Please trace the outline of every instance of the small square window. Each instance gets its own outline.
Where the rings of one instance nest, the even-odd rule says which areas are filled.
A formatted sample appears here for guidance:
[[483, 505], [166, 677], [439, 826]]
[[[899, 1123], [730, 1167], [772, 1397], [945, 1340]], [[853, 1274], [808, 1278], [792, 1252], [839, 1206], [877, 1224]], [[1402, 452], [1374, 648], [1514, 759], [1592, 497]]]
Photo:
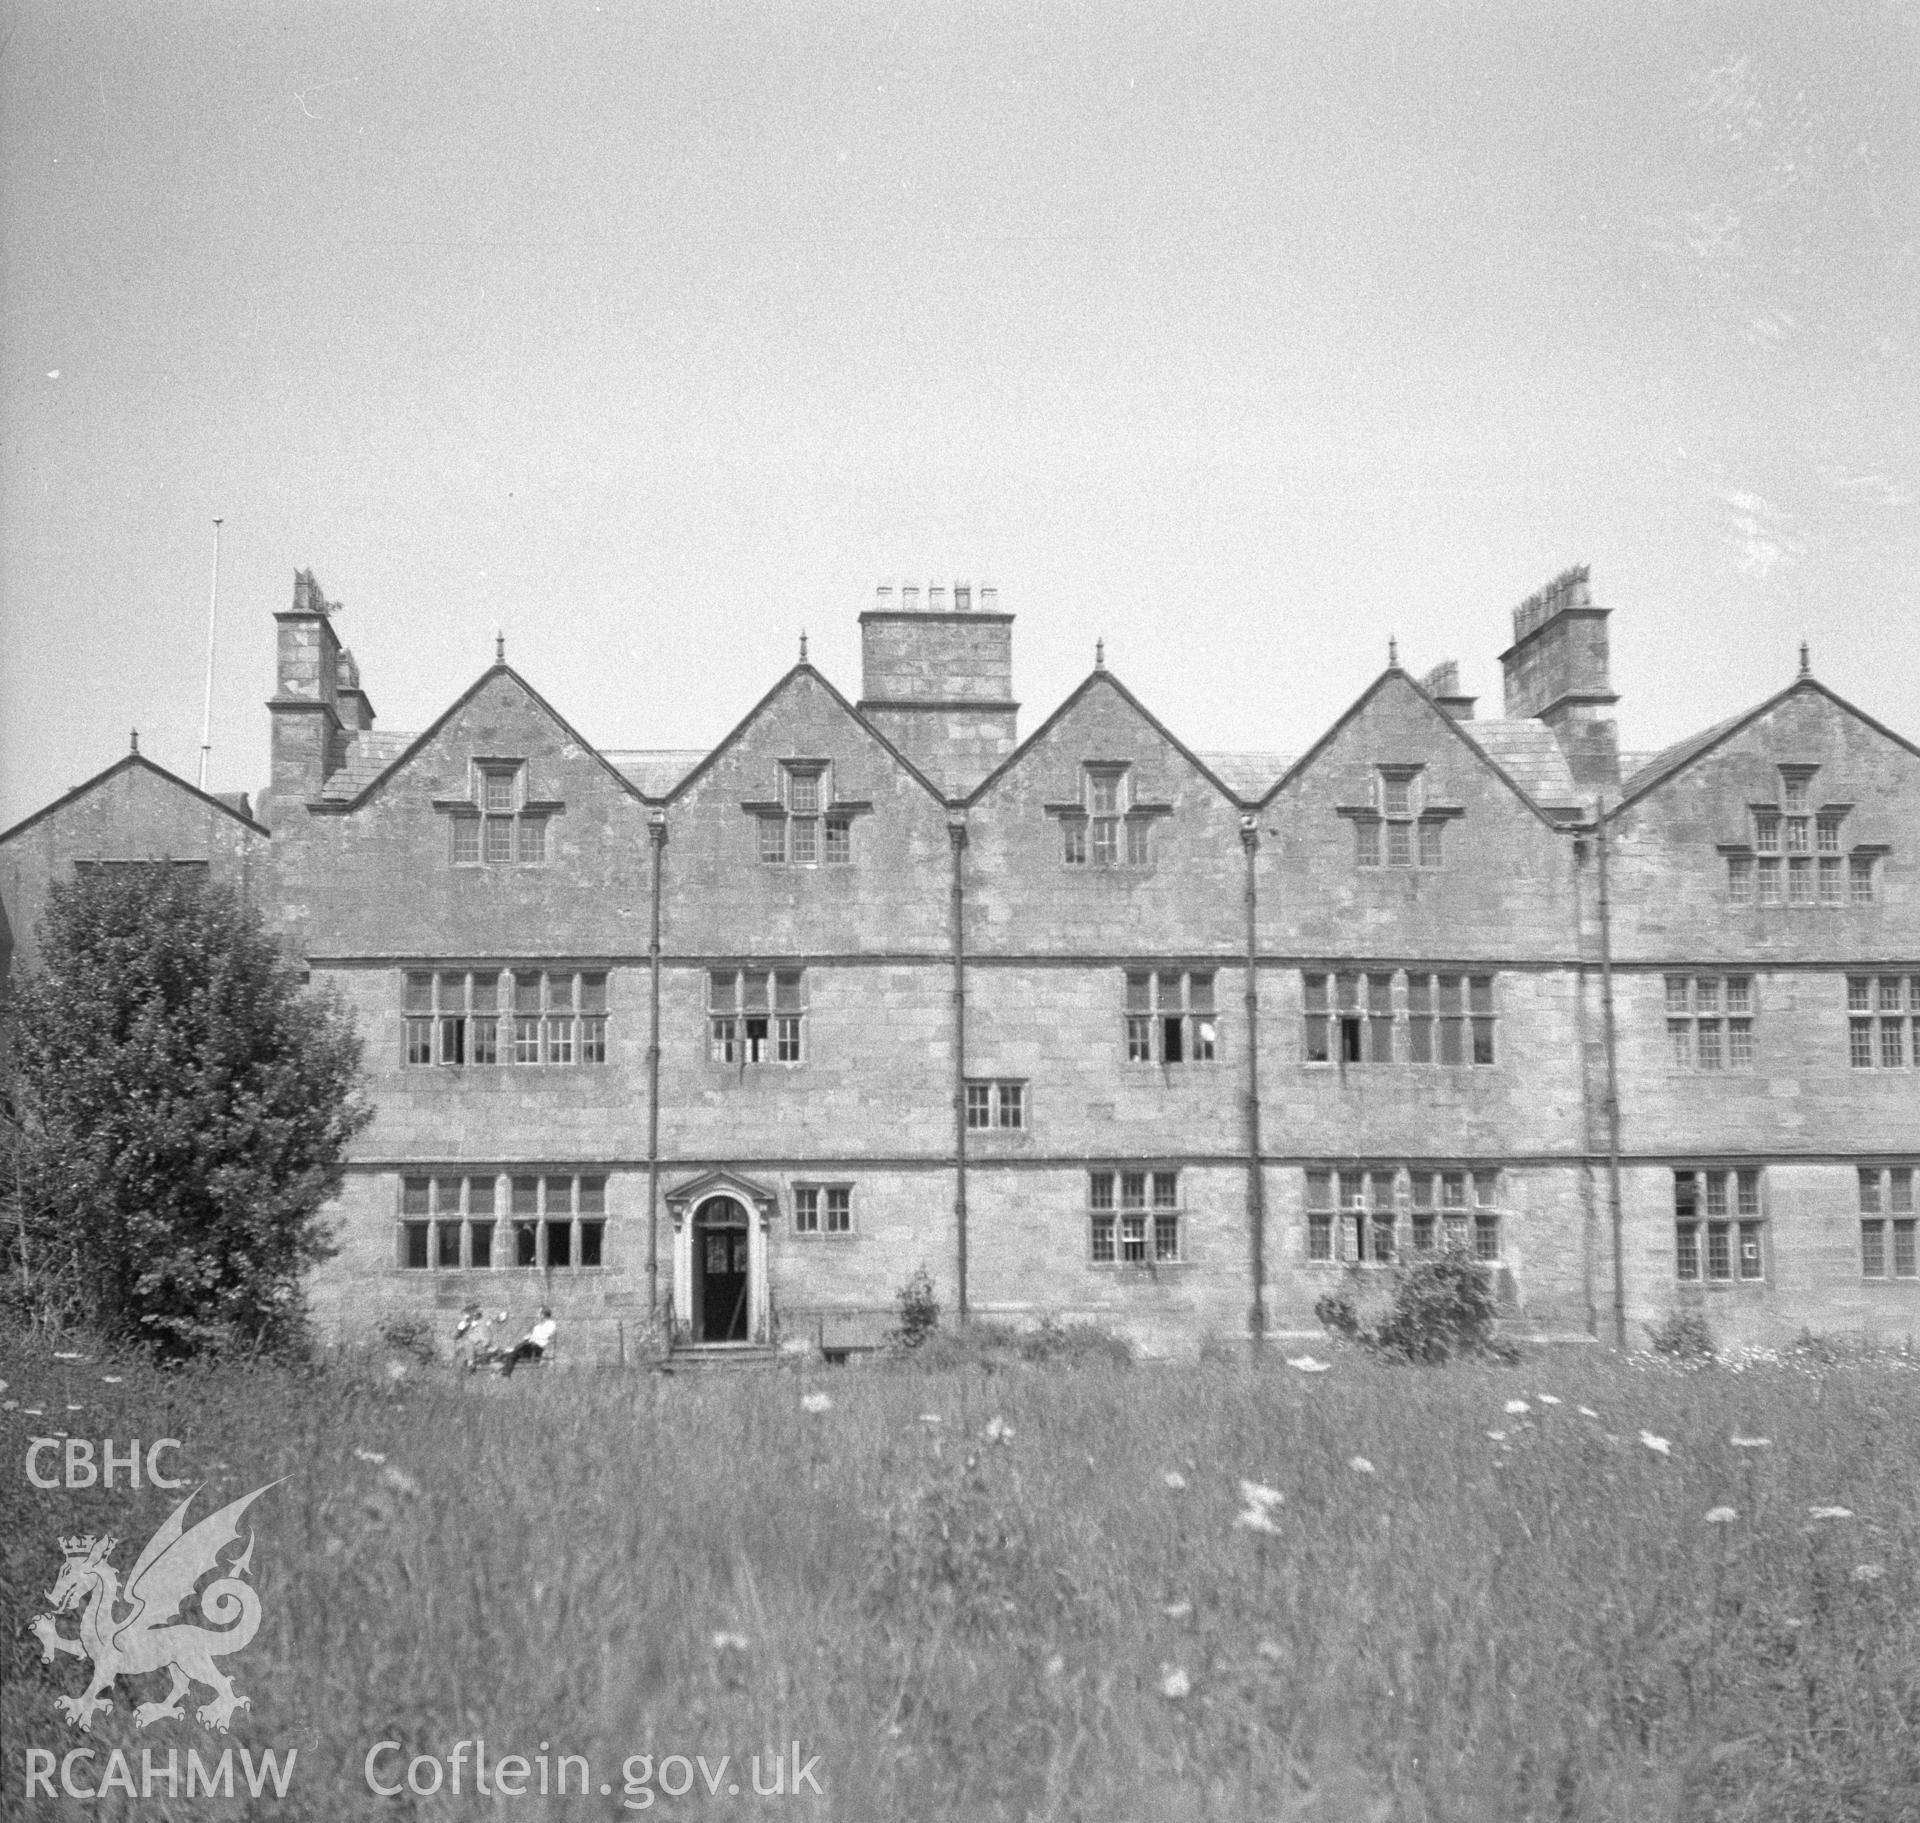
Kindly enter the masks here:
[[482, 808], [489, 812], [513, 812], [518, 806], [518, 769], [485, 769], [482, 774]]

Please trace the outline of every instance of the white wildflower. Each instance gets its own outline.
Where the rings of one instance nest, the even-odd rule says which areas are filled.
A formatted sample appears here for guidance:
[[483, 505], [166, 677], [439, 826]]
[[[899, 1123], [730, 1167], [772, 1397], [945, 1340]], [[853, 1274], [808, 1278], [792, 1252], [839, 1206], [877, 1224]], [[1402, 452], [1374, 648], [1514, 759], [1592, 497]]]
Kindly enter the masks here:
[[1014, 1433], [1012, 1427], [1006, 1424], [1002, 1416], [996, 1413], [989, 1421], [983, 1435], [991, 1442], [1000, 1443], [1011, 1439]]
[[1235, 1527], [1259, 1533], [1278, 1534], [1280, 1529], [1273, 1521], [1267, 1508], [1259, 1506], [1250, 1506], [1237, 1516], [1234, 1522]]
[[1591, 1408], [1584, 1405], [1581, 1405], [1576, 1408], [1580, 1415], [1593, 1419], [1597, 1419], [1599, 1415], [1596, 1411]]
[[66, 1406], [66, 1410], [70, 1412], [79, 1412], [85, 1408], [82, 1404], [69, 1402]]
[[387, 1466], [383, 1472], [383, 1480], [397, 1492], [408, 1497], [418, 1496], [421, 1491], [420, 1484], [404, 1470], [395, 1466]]
[[1044, 1674], [1050, 1678], [1055, 1678], [1061, 1675], [1065, 1667], [1064, 1656], [1057, 1652], [1049, 1658], [1044, 1669]]
[[1256, 1650], [1259, 1655], [1271, 1661], [1278, 1662], [1283, 1658], [1283, 1649], [1271, 1639], [1263, 1638], [1257, 1645]]
[[1852, 1573], [1851, 1580], [1858, 1583], [1868, 1583], [1878, 1581], [1885, 1576], [1885, 1567], [1879, 1564], [1863, 1563], [1856, 1566]]
[[1163, 1664], [1161, 1671], [1161, 1694], [1169, 1700], [1179, 1700], [1189, 1696], [1192, 1682], [1184, 1668]]
[[1166, 1471], [1163, 1476], [1164, 1485], [1171, 1490], [1176, 1491], [1184, 1490], [1188, 1484], [1185, 1477], [1177, 1471]]
[[717, 1651], [735, 1650], [744, 1652], [750, 1648], [749, 1636], [733, 1631], [715, 1631], [711, 1637], [713, 1648]]
[[78, 1361], [84, 1358], [80, 1352], [56, 1352], [53, 1358], [65, 1361]]
[[811, 1414], [820, 1414], [832, 1409], [833, 1401], [826, 1392], [811, 1392], [803, 1396], [800, 1402], [802, 1409]]
[[[104, 1384], [116, 1385], [123, 1383], [124, 1377], [116, 1375], [106, 1375], [102, 1377]], [[0, 1382], [0, 1389], [4, 1389], [4, 1382]]]
[[1770, 1439], [1763, 1437], [1750, 1437], [1736, 1434], [1730, 1438], [1731, 1446], [1737, 1448], [1754, 1449], [1771, 1447]]
[[1539, 1403], [1546, 1406], [1557, 1406], [1563, 1403], [1561, 1399], [1553, 1395], [1538, 1392], [1535, 1396]]
[[1363, 1456], [1355, 1456], [1350, 1461], [1348, 1465], [1353, 1472], [1370, 1475], [1376, 1472], [1373, 1463], [1367, 1458]]
[[1180, 1601], [1166, 1605], [1163, 1609], [1164, 1614], [1170, 1619], [1179, 1620], [1190, 1617], [1193, 1612], [1193, 1604], [1189, 1601]]
[[356, 1447], [353, 1453], [358, 1460], [374, 1464], [383, 1464], [386, 1460], [385, 1454], [367, 1449]]
[[1646, 1448], [1663, 1456], [1669, 1456], [1671, 1447], [1669, 1440], [1643, 1429], [1639, 1434], [1639, 1439]]
[[1312, 1373], [1328, 1371], [1330, 1364], [1318, 1360], [1310, 1355], [1286, 1358], [1286, 1365], [1303, 1372]]
[[1507, 1432], [1502, 1430], [1487, 1431], [1486, 1436], [1492, 1441], [1503, 1443], [1507, 1440]]
[[1282, 1492], [1268, 1485], [1244, 1479], [1239, 1483], [1241, 1497], [1250, 1508], [1265, 1510], [1282, 1503], [1285, 1499]]
[[1704, 1516], [1704, 1524], [1726, 1524], [1735, 1521], [1738, 1516], [1735, 1508], [1722, 1505], [1710, 1509]]
[[1518, 1416], [1529, 1414], [1532, 1408], [1526, 1400], [1514, 1399], [1506, 1402], [1504, 1409], [1505, 1415]]
[[1811, 1506], [1809, 1510], [1810, 1516], [1815, 1520], [1848, 1519], [1854, 1517], [1852, 1510], [1839, 1506]]
[[944, 1421], [939, 1413], [924, 1413], [919, 1416], [919, 1422], [930, 1425], [938, 1425]]

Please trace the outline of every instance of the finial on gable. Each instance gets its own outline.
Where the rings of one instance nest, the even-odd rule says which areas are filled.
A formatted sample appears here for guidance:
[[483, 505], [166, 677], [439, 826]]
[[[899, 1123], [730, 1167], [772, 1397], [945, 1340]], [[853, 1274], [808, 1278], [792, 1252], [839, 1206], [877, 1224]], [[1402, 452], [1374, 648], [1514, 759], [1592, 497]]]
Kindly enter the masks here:
[[799, 662], [804, 665], [808, 662], [808, 638], [804, 628], [800, 631], [799, 644]]
[[1095, 670], [1105, 670], [1104, 637], [1096, 638]]
[[1388, 665], [1390, 669], [1399, 669], [1399, 663], [1397, 645], [1397, 637], [1390, 634], [1389, 642]]
[[504, 631], [496, 633], [496, 664], [505, 664]]
[[1810, 661], [1809, 644], [1804, 638], [1800, 643], [1799, 654], [1799, 676], [1803, 678], [1810, 676]]
[[130, 752], [136, 756], [139, 752], [139, 738], [137, 728], [131, 730], [130, 739]]

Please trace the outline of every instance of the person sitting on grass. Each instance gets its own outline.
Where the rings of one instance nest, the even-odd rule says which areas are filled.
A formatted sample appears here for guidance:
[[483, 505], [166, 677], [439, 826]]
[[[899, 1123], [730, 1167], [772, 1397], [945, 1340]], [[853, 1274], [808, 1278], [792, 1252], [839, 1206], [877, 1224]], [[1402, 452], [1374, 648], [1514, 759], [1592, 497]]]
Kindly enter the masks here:
[[524, 1359], [542, 1363], [558, 1331], [550, 1307], [542, 1306], [539, 1319], [526, 1336], [506, 1355], [501, 1367], [502, 1377], [510, 1377], [516, 1365]]

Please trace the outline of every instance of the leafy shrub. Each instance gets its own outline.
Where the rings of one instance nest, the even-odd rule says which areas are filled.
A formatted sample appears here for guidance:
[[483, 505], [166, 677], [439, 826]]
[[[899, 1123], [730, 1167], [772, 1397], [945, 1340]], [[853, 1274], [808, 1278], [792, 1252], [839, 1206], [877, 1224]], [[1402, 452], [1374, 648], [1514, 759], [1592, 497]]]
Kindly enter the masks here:
[[939, 1327], [940, 1308], [931, 1277], [922, 1265], [895, 1294], [900, 1314], [898, 1323], [888, 1336], [889, 1343], [897, 1349], [910, 1351], [920, 1348]]
[[382, 1319], [377, 1327], [380, 1338], [388, 1351], [424, 1365], [434, 1363], [439, 1356], [432, 1323], [427, 1318], [416, 1313], [390, 1315]]
[[1709, 1327], [1703, 1314], [1697, 1310], [1677, 1309], [1670, 1312], [1659, 1324], [1647, 1326], [1650, 1343], [1655, 1352], [1674, 1359], [1701, 1361], [1713, 1358], [1715, 1351]]
[[1410, 1362], [1439, 1363], [1461, 1355], [1487, 1355], [1511, 1359], [1515, 1351], [1495, 1338], [1496, 1301], [1491, 1277], [1483, 1265], [1463, 1248], [1450, 1247], [1394, 1269], [1389, 1302], [1376, 1315], [1365, 1315], [1349, 1286], [1330, 1292], [1316, 1302], [1315, 1315], [1330, 1332], [1391, 1358]]

